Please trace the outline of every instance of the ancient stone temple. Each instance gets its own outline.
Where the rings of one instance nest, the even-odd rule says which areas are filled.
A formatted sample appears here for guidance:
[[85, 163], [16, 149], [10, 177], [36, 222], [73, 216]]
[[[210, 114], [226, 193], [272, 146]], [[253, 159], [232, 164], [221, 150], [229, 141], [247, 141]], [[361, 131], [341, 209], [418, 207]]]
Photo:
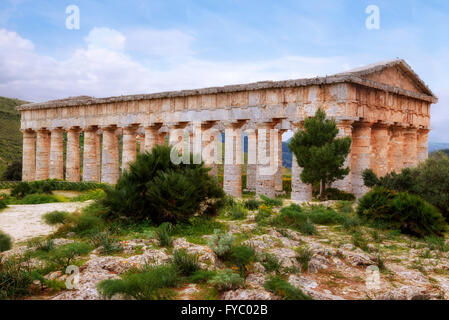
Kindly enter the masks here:
[[[343, 180], [335, 182], [335, 186], [360, 196], [366, 191], [361, 176], [364, 169], [371, 168], [379, 175], [416, 165], [427, 158], [430, 117], [430, 105], [438, 99], [404, 60], [393, 60], [326, 77], [281, 81], [271, 81], [211, 88], [105, 98], [96, 98], [84, 96], [18, 106], [21, 113], [21, 129], [23, 133], [23, 180], [27, 181], [51, 178], [73, 181], [100, 181], [113, 184], [117, 181], [121, 170], [126, 169], [129, 163], [135, 160], [137, 152], [149, 150], [156, 144], [163, 144], [167, 135], [169, 143], [191, 148], [196, 153], [201, 153], [203, 161], [212, 166], [217, 162], [222, 149], [216, 146], [223, 140], [219, 136], [224, 133], [224, 189], [229, 194], [239, 197], [245, 188], [271, 197], [282, 188], [282, 134], [288, 130], [300, 130], [304, 119], [313, 115], [318, 108], [324, 109], [328, 116], [335, 118], [341, 134], [352, 137], [351, 152], [346, 161], [352, 172]], [[299, 179], [300, 169], [293, 158], [292, 177], [292, 200], [311, 200], [311, 187]], [[242, 186], [243, 145], [242, 134], [248, 136], [247, 185]], [[82, 136], [83, 148], [79, 150]]]

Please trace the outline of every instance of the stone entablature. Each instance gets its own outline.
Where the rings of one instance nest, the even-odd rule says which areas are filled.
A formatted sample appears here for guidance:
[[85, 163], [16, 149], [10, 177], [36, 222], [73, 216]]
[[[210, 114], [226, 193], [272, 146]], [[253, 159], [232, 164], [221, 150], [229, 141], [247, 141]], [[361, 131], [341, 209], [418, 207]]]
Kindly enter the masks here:
[[[427, 135], [430, 124], [430, 105], [438, 99], [403, 60], [395, 60], [328, 77], [273, 82], [269, 81], [250, 84], [161, 93], [103, 98], [79, 97], [24, 105], [17, 108], [21, 111], [21, 126], [24, 136], [24, 179], [64, 178], [62, 159], [62, 130], [68, 131], [68, 148], [75, 156], [67, 160], [66, 178], [73, 181], [79, 180], [80, 169], [78, 149], [80, 132], [85, 132], [83, 179], [115, 183], [119, 173], [118, 135], [123, 135], [122, 169], [136, 158], [136, 140], [143, 141], [143, 150], [150, 150], [153, 145], [163, 142], [164, 135], [168, 132], [170, 143], [175, 144], [183, 139], [183, 131], [198, 125], [209, 134], [213, 131], [224, 132], [226, 136], [241, 137], [243, 131], [257, 144], [262, 137], [260, 131], [269, 129], [257, 147], [268, 150], [272, 160], [281, 163], [280, 137], [285, 130], [297, 130], [303, 120], [314, 114], [318, 108], [324, 109], [330, 117], [336, 118], [342, 134], [351, 136], [353, 140], [352, 152], [346, 163], [352, 168], [350, 176], [335, 184], [343, 189], [360, 195], [364, 190], [360, 175], [364, 168], [371, 167], [380, 175], [412, 165], [427, 158]], [[225, 150], [232, 150], [232, 159], [225, 154], [225, 191], [236, 196], [241, 194], [242, 187], [238, 177], [241, 172], [241, 164], [236, 162], [242, 151], [241, 140], [233, 139], [225, 143]], [[257, 173], [264, 168], [255, 158], [247, 170], [256, 174], [247, 179], [247, 188], [272, 196], [280, 184], [279, 180], [280, 170], [272, 177]], [[293, 198], [310, 198], [309, 186], [301, 186], [300, 179], [293, 179]], [[203, 146], [210, 145], [210, 141], [203, 141]], [[294, 167], [292, 171], [297, 172], [300, 168]]]

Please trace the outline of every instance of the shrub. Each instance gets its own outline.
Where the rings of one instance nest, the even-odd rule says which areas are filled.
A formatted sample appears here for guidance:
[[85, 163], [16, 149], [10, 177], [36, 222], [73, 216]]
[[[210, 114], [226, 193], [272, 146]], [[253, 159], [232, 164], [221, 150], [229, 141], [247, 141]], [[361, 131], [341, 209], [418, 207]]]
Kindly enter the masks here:
[[318, 233], [314, 224], [308, 220], [307, 221], [300, 225], [299, 230], [302, 234], [307, 235], [315, 235]]
[[63, 245], [55, 249], [52, 255], [52, 259], [59, 265], [63, 267], [64, 269], [68, 267], [73, 261], [76, 257], [86, 255], [91, 251], [91, 247], [88, 244], [79, 242], [69, 243], [70, 244]]
[[342, 223], [343, 219], [343, 217], [334, 210], [332, 208], [328, 208], [321, 206], [311, 206], [308, 211], [308, 215], [311, 221], [316, 224], [321, 225], [333, 225]]
[[238, 267], [241, 275], [244, 276], [247, 270], [248, 265], [253, 261], [255, 260], [255, 252], [254, 248], [247, 246], [236, 246], [232, 248], [232, 249], [230, 258], [233, 263]]
[[75, 216], [69, 216], [73, 224], [70, 231], [77, 233], [79, 235], [83, 236], [99, 232], [101, 230], [104, 228], [104, 223], [103, 219], [99, 217], [88, 211], [83, 211], [81, 215]]
[[103, 231], [105, 232], [101, 232], [95, 233], [90, 235], [90, 241], [95, 248], [102, 247], [101, 249], [101, 253], [104, 254], [112, 254], [122, 252], [123, 250], [122, 246], [114, 240], [111, 236], [108, 231]]
[[108, 188], [106, 184], [97, 183], [89, 182], [73, 182], [54, 180], [42, 180], [44, 181], [22, 182], [18, 183], [14, 185], [11, 191], [11, 195], [19, 199], [31, 194], [41, 193], [46, 194], [51, 194], [52, 191], [57, 190], [84, 191], [95, 189], [103, 189]]
[[261, 194], [260, 197], [263, 202], [266, 206], [273, 207], [279, 207], [283, 205], [283, 203], [282, 199], [276, 199], [270, 198]]
[[224, 258], [228, 257], [231, 252], [233, 246], [234, 240], [233, 234], [225, 233], [222, 231], [217, 229], [209, 240], [208, 245], [216, 255], [220, 258]]
[[301, 247], [296, 249], [297, 254], [296, 256], [296, 260], [300, 263], [301, 267], [301, 270], [304, 272], [308, 270], [309, 263], [313, 255], [313, 251], [306, 247]]
[[382, 225], [394, 229], [400, 229], [402, 233], [410, 234], [420, 237], [435, 235], [440, 237], [446, 229], [446, 224], [444, 219], [440, 212], [434, 207], [416, 195], [412, 195], [407, 193], [397, 193], [382, 187], [377, 187], [360, 199], [358, 210], [358, 214], [366, 220], [372, 222], [377, 225]]
[[449, 159], [442, 151], [431, 155], [426, 161], [421, 163], [415, 168], [407, 168], [402, 170], [400, 174], [390, 173], [383, 177], [379, 178], [371, 171], [364, 171], [364, 181], [367, 186], [381, 186], [399, 192], [406, 192], [420, 196], [421, 198], [438, 208], [446, 219], [449, 220]]
[[45, 222], [46, 223], [50, 225], [63, 224], [65, 223], [69, 214], [68, 212], [60, 211], [54, 211], [44, 215], [43, 218]]
[[34, 249], [37, 251], [48, 252], [52, 251], [55, 247], [54, 245], [54, 241], [52, 239], [49, 239], [45, 240], [33, 240], [29, 241], [27, 245], [29, 249], [30, 248]]
[[243, 205], [239, 204], [234, 204], [230, 209], [227, 215], [230, 219], [235, 220], [241, 220], [246, 218], [247, 212], [247, 211]]
[[21, 181], [22, 179], [22, 162], [21, 160], [17, 160], [8, 165], [7, 167], [3, 173], [2, 178], [2, 180], [9, 181]]
[[31, 268], [28, 260], [24, 258], [5, 258], [0, 255], [0, 300], [11, 299], [15, 299], [29, 294], [31, 285], [33, 280], [31, 273]]
[[358, 247], [364, 251], [369, 251], [368, 247], [368, 243], [367, 238], [366, 240], [361, 232], [354, 232], [351, 237], [351, 241], [354, 246]]
[[175, 266], [181, 275], [188, 276], [189, 276], [200, 269], [198, 262], [198, 256], [189, 254], [187, 253], [186, 249], [182, 249], [174, 251], [173, 258], [173, 262]]
[[100, 294], [105, 297], [110, 299], [117, 294], [121, 294], [128, 298], [133, 298], [139, 300], [166, 300], [174, 298], [175, 292], [169, 288], [176, 287], [180, 282], [180, 278], [176, 268], [172, 265], [165, 265], [151, 266], [147, 265], [143, 271], [136, 273], [128, 273], [122, 276], [122, 279], [112, 280], [105, 280], [99, 283], [97, 287]]
[[197, 271], [190, 275], [189, 280], [190, 282], [195, 283], [205, 283], [207, 282], [217, 275], [217, 273], [216, 271], [206, 270], [197, 270]]
[[249, 199], [251, 200], [247, 200], [244, 205], [245, 205], [245, 209], [246, 208], [249, 210], [257, 210], [261, 204], [261, 202], [255, 199]]
[[272, 213], [271, 209], [263, 206], [261, 206], [261, 207], [258, 211], [257, 215], [255, 217], [255, 221], [258, 223], [262, 223], [272, 216]]
[[106, 196], [103, 202], [109, 209], [109, 218], [120, 218], [138, 221], [148, 219], [156, 223], [169, 222], [173, 223], [186, 222], [195, 214], [215, 214], [222, 203], [220, 199], [224, 198], [224, 193], [214, 177], [208, 174], [209, 169], [202, 164], [174, 164], [169, 157], [173, 149], [168, 146], [155, 146], [150, 153], [140, 154], [135, 162], [131, 164], [129, 170], [123, 172], [115, 188], [106, 190]]
[[12, 246], [12, 240], [10, 236], [0, 230], [0, 252], [2, 252], [10, 250]]
[[29, 194], [20, 200], [15, 203], [20, 204], [41, 204], [50, 203], [63, 202], [64, 198], [48, 194]]
[[100, 200], [104, 198], [105, 197], [105, 193], [104, 190], [100, 189], [96, 189], [88, 191], [85, 193], [75, 197], [70, 200], [72, 202], [84, 202], [90, 200]]
[[261, 263], [264, 267], [267, 272], [274, 272], [279, 273], [282, 265], [281, 261], [273, 254], [267, 253], [266, 253], [262, 255], [260, 259]]
[[437, 250], [443, 252], [449, 252], [449, 245], [444, 238], [441, 237], [429, 236], [424, 239], [424, 240], [430, 250]]
[[295, 229], [299, 229], [300, 226], [306, 222], [308, 218], [306, 214], [305, 214], [300, 206], [295, 204], [291, 204], [290, 206], [282, 208], [279, 215], [274, 218], [272, 222], [276, 225], [285, 227], [289, 227]]
[[173, 226], [169, 223], [162, 223], [157, 229], [155, 233], [156, 238], [159, 242], [160, 245], [164, 247], [171, 247], [173, 240], [172, 236]]
[[328, 200], [338, 200], [349, 201], [353, 201], [356, 199], [354, 195], [355, 194], [350, 193], [334, 188], [327, 188], [325, 192], [325, 198]]
[[279, 296], [285, 300], [311, 300], [311, 298], [307, 295], [300, 289], [295, 287], [285, 280], [278, 276], [272, 276], [265, 282], [264, 286], [266, 290], [270, 291]]
[[242, 287], [244, 284], [244, 280], [240, 275], [233, 272], [233, 271], [229, 269], [225, 269], [217, 272], [217, 274], [208, 282], [212, 285], [219, 291], [233, 290]]
[[33, 192], [30, 183], [24, 182], [22, 182], [13, 187], [11, 191], [11, 196], [15, 197], [20, 199]]
[[6, 208], [8, 204], [6, 200], [7, 199], [4, 199], [0, 194], [0, 212], [1, 210]]

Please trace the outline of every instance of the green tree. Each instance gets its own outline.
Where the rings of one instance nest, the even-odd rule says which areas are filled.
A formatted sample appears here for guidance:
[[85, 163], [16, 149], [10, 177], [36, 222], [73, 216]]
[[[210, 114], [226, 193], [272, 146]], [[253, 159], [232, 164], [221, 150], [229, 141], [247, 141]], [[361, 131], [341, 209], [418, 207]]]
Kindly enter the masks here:
[[298, 164], [303, 170], [300, 177], [303, 182], [309, 184], [320, 183], [320, 197], [322, 200], [325, 194], [326, 186], [333, 182], [341, 179], [349, 173], [349, 168], [344, 168], [344, 163], [346, 158], [349, 153], [351, 144], [351, 137], [345, 137], [337, 138], [338, 130], [334, 119], [326, 119], [326, 114], [323, 110], [318, 109], [314, 116], [309, 118], [304, 121], [304, 130], [299, 130], [290, 141], [289, 146], [290, 150], [295, 154]]
[[2, 180], [9, 181], [21, 181], [22, 179], [22, 162], [23, 161], [19, 160], [11, 163], [6, 169], [3, 174], [2, 179]]

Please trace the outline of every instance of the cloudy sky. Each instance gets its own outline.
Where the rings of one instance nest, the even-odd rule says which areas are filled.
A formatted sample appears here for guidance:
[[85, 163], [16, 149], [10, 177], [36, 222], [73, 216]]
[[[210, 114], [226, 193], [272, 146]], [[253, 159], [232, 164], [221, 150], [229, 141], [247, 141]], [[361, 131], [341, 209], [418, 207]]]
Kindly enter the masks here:
[[[78, 95], [107, 96], [193, 88], [268, 80], [282, 80], [331, 74], [374, 62], [398, 57], [406, 60], [440, 98], [440, 102], [433, 107], [431, 142], [449, 142], [449, 97], [449, 2], [445, 0], [387, 0], [304, 0], [288, 1], [238, 0], [178, 1], [162, 0], [54, 1], [0, 0], [0, 96], [14, 97], [31, 101], [41, 101]], [[380, 30], [367, 30], [365, 23], [369, 15], [365, 12], [368, 5], [377, 5], [380, 11]], [[80, 30], [71, 30], [66, 27], [66, 8], [76, 4], [80, 13]]]

